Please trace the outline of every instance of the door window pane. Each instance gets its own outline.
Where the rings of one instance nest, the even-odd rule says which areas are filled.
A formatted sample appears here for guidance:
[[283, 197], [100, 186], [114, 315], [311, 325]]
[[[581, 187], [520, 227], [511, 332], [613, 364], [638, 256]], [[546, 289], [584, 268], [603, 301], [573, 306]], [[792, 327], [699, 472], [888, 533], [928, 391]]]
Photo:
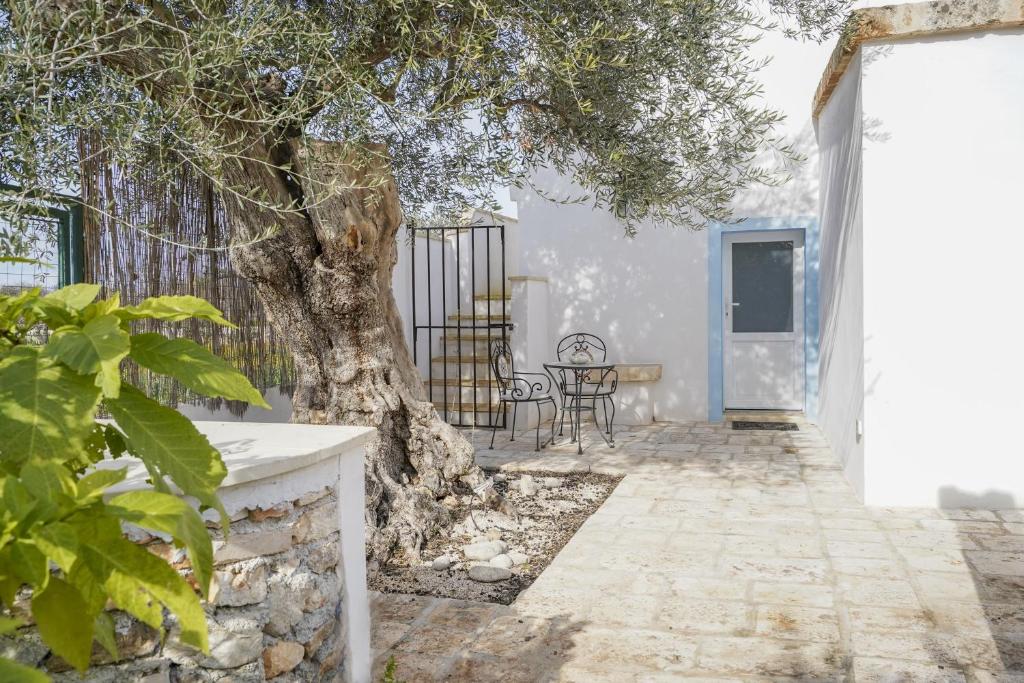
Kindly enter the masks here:
[[732, 306], [733, 332], [793, 332], [793, 252], [794, 246], [792, 241], [776, 241], [772, 242], [737, 242], [732, 244], [732, 277], [733, 303], [740, 304]]

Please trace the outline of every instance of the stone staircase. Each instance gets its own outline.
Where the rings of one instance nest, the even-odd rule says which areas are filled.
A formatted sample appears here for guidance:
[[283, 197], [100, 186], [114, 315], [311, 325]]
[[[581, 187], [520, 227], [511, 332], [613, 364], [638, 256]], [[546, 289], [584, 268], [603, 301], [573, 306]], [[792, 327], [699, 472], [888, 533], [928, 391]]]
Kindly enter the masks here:
[[431, 374], [423, 380], [436, 409], [449, 423], [488, 427], [501, 418], [497, 384], [490, 367], [489, 353], [492, 342], [503, 337], [510, 339], [512, 329], [500, 327], [502, 323], [511, 323], [511, 294], [506, 294], [503, 301], [500, 293], [474, 296], [472, 311], [462, 311], [448, 316], [447, 325], [460, 325], [459, 329], [449, 329], [435, 340], [431, 352]]

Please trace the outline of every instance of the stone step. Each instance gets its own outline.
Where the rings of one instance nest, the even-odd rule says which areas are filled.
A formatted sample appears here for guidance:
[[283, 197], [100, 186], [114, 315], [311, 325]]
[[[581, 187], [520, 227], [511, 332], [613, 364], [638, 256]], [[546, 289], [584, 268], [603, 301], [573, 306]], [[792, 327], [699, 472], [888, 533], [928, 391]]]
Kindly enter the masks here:
[[485, 342], [490, 340], [501, 339], [500, 329], [495, 329], [494, 333], [489, 335], [478, 331], [473, 332], [472, 328], [467, 327], [468, 332], [449, 332], [444, 335], [444, 338], [448, 339], [450, 344], [454, 341], [461, 340], [465, 343], [470, 341], [479, 342]]
[[452, 321], [476, 323], [506, 323], [511, 322], [511, 315], [502, 316], [500, 310], [496, 311], [492, 311], [491, 315], [483, 314], [477, 314], [473, 315], [460, 313], [448, 315], [448, 319]]
[[435, 342], [434, 353], [443, 356], [456, 356], [460, 354], [464, 356], [488, 356], [493, 343], [501, 340], [500, 335], [487, 337], [483, 335], [470, 339], [458, 337], [442, 337]]
[[461, 356], [452, 354], [450, 348], [448, 356], [435, 356], [431, 358], [431, 362], [436, 363], [446, 363], [450, 365], [457, 365], [461, 364], [466, 365], [478, 364], [489, 365], [490, 359], [487, 355], [464, 353]]
[[510, 296], [503, 299], [500, 295], [485, 295], [474, 297], [473, 306], [473, 314], [480, 316], [486, 316], [489, 311], [491, 316], [510, 315], [512, 308], [512, 302]]
[[454, 360], [448, 363], [435, 359], [433, 363], [433, 370], [431, 375], [424, 378], [428, 380], [451, 381], [459, 380], [469, 382], [476, 380], [492, 378], [489, 363], [484, 361], [474, 362], [464, 359], [461, 364]]
[[492, 403], [484, 402], [473, 403], [464, 401], [461, 405], [458, 401], [445, 401], [435, 400], [431, 402], [438, 409], [460, 410], [467, 413], [476, 412], [480, 412], [487, 413], [489, 409], [493, 413], [497, 413], [500, 407], [500, 403], [496, 401]]
[[431, 400], [439, 402], [443, 400], [450, 405], [458, 404], [460, 399], [464, 405], [490, 401], [497, 401], [499, 393], [498, 388], [482, 386], [474, 387], [471, 383], [466, 386], [435, 386], [429, 393]]
[[475, 379], [471, 377], [465, 378], [459, 377], [437, 378], [423, 382], [432, 400], [439, 400], [443, 399], [450, 402], [457, 402], [461, 399], [465, 403], [471, 403], [479, 401], [496, 401], [499, 393], [499, 384], [486, 374], [479, 376]]
[[446, 387], [454, 387], [458, 386], [471, 388], [475, 386], [484, 390], [488, 387], [497, 387], [498, 384], [496, 380], [484, 377], [481, 377], [476, 380], [469, 380], [453, 378], [443, 379], [434, 378], [433, 380], [425, 380], [424, 385], [429, 388], [430, 384], [436, 387], [448, 386]]
[[480, 427], [490, 427], [495, 420], [500, 423], [502, 410], [499, 404], [479, 403], [473, 404], [464, 402], [460, 409], [459, 403], [448, 403], [434, 400], [433, 405], [443, 419], [452, 423], [473, 424]]

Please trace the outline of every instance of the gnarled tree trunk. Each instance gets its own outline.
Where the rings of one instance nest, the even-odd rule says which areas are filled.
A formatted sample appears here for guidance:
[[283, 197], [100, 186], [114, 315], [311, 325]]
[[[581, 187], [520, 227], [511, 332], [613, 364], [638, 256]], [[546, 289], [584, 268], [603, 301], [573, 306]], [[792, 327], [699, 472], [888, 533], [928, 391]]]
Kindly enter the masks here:
[[[361, 162], [345, 166], [340, 144], [316, 143], [312, 155], [329, 163], [306, 159], [295, 142], [267, 152], [274, 164], [292, 168], [287, 174], [269, 165], [243, 160], [227, 171], [229, 187], [261, 187], [275, 201], [292, 201], [303, 210], [283, 215], [225, 196], [225, 207], [234, 232], [243, 243], [231, 252], [235, 269], [253, 284], [275, 329], [293, 353], [297, 374], [292, 421], [302, 423], [376, 426], [378, 435], [367, 447], [366, 472], [368, 556], [372, 570], [387, 560], [399, 544], [414, 553], [425, 540], [449, 523], [448, 512], [438, 501], [456, 489], [479, 485], [486, 478], [475, 464], [473, 446], [451, 426], [441, 420], [428, 398], [407, 346], [391, 286], [393, 269], [397, 259], [397, 235], [402, 219], [396, 187], [392, 177]], [[324, 190], [331, 182], [351, 188], [332, 195]], [[387, 164], [383, 150], [375, 150], [379, 164]]]

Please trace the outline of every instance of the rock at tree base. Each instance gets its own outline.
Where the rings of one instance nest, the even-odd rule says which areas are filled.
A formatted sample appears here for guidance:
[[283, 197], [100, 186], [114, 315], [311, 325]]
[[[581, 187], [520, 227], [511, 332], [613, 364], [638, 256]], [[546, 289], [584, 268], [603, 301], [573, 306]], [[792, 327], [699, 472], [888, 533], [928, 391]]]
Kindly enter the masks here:
[[469, 569], [469, 578], [475, 581], [485, 583], [492, 583], [506, 580], [511, 578], [512, 574], [510, 570], [502, 567], [487, 565], [475, 565]]
[[514, 564], [512, 558], [507, 554], [499, 554], [490, 560], [490, 565], [501, 568], [510, 569]]
[[494, 557], [507, 551], [507, 545], [501, 541], [485, 541], [464, 546], [462, 550], [466, 558], [470, 560], [488, 561]]
[[541, 488], [531, 475], [523, 475], [518, 482], [519, 491], [524, 495], [531, 496], [535, 495]]
[[523, 553], [514, 551], [507, 554], [515, 566], [526, 564], [529, 560], [529, 556]]

